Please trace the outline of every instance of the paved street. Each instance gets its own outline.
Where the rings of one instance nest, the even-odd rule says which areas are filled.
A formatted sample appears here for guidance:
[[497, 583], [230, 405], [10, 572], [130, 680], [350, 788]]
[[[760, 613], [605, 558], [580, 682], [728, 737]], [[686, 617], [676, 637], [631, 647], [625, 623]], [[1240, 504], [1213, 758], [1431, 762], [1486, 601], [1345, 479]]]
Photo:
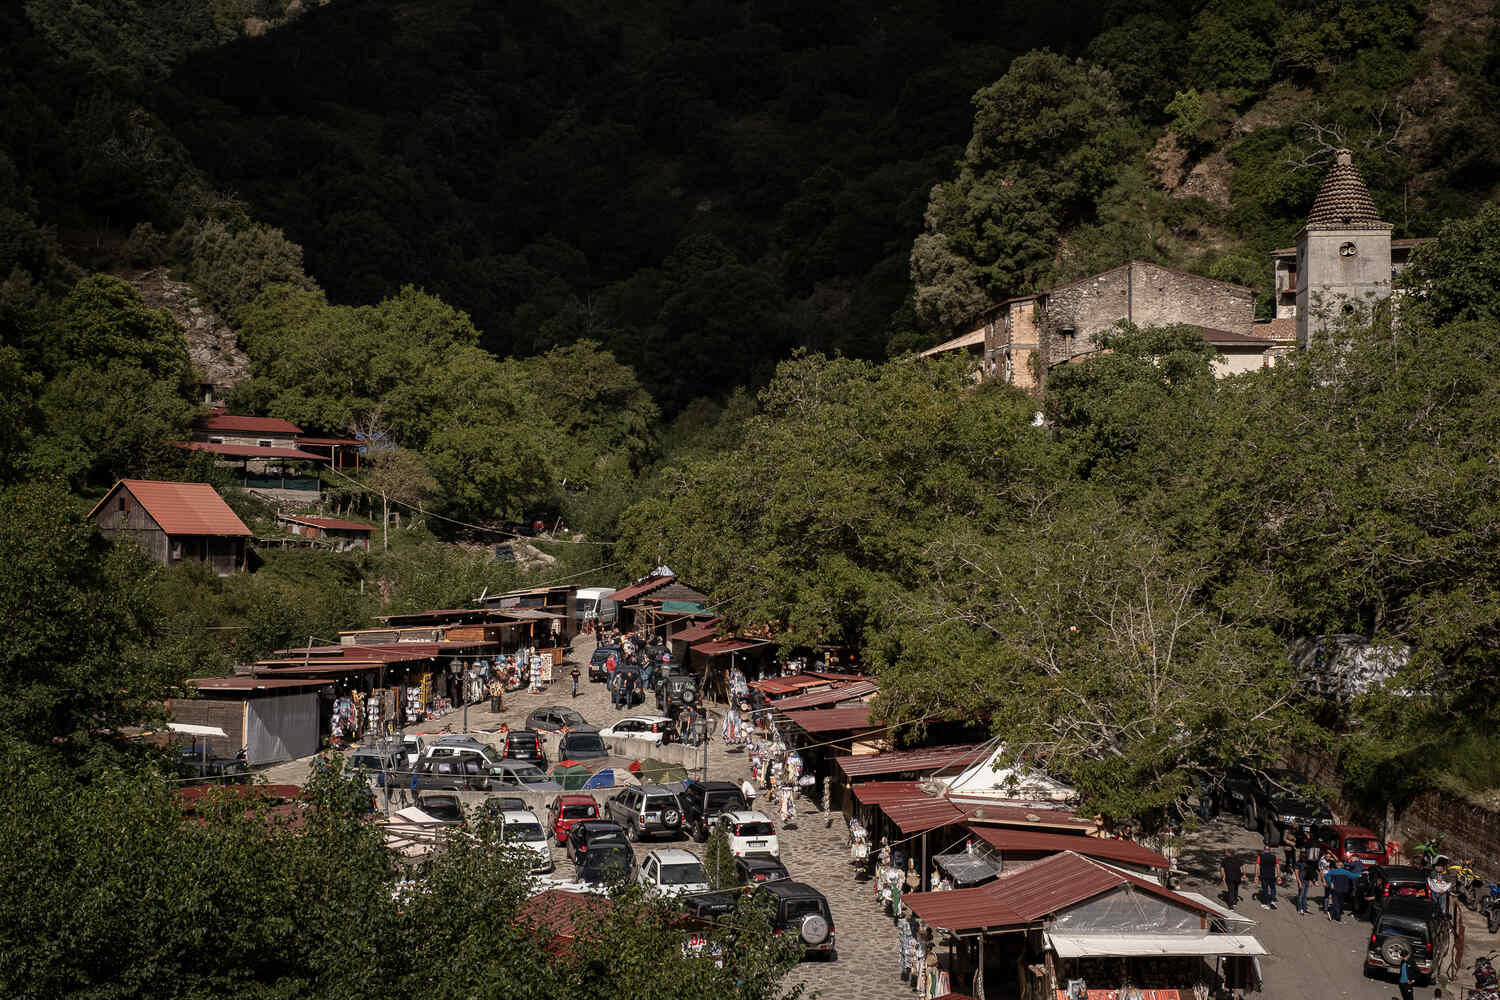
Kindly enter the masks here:
[[[783, 860], [795, 879], [814, 885], [827, 896], [833, 913], [839, 946], [837, 962], [805, 961], [790, 975], [788, 985], [800, 983], [829, 1000], [884, 1000], [915, 995], [900, 979], [893, 924], [879, 909], [869, 884], [855, 882], [850, 864], [842, 818], [835, 813], [830, 826], [812, 802], [799, 799], [799, 821], [796, 829], [779, 829]], [[1399, 995], [1393, 982], [1364, 979], [1362, 963], [1369, 925], [1349, 917], [1335, 925], [1320, 913], [1299, 917], [1288, 900], [1275, 911], [1263, 909], [1246, 895], [1237, 909], [1259, 922], [1254, 932], [1271, 954], [1262, 960], [1266, 986], [1263, 1000], [1393, 1000]], [[482, 736], [504, 723], [517, 728], [534, 708], [556, 704], [573, 706], [592, 724], [603, 726], [625, 715], [653, 713], [650, 703], [628, 712], [611, 709], [605, 685], [580, 681], [580, 697], [571, 699], [567, 665], [562, 667], [549, 690], [537, 695], [521, 692], [506, 695], [506, 710], [496, 715], [476, 705], [469, 708], [469, 728]], [[1232, 846], [1248, 860], [1260, 841], [1253, 833], [1216, 821], [1192, 836], [1182, 861], [1195, 874], [1183, 887], [1218, 897], [1217, 862], [1224, 846]], [[744, 755], [728, 753], [721, 740], [713, 739], [709, 751], [710, 778], [740, 781], [749, 774]], [[1474, 954], [1495, 950], [1500, 943], [1484, 933], [1484, 927], [1468, 914], [1470, 966]], [[307, 760], [275, 766], [266, 773], [271, 782], [299, 783], [306, 778]], [[413, 727], [420, 733], [462, 729], [462, 711]], [[570, 658], [585, 667], [594, 645], [591, 637], [578, 637]], [[698, 854], [698, 845], [688, 840], [639, 845], [638, 854], [657, 846], [682, 846]], [[553, 847], [560, 876], [573, 870], [563, 850]], [[1417, 990], [1418, 998], [1432, 997], [1431, 987]], [[1458, 990], [1445, 990], [1445, 996], [1459, 996]]]

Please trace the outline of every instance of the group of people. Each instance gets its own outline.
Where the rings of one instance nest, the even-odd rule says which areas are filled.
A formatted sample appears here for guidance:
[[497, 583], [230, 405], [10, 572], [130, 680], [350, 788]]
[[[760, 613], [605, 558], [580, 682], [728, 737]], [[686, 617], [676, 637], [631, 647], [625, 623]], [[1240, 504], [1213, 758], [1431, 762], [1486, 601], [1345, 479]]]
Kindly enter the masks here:
[[[1258, 900], [1262, 908], [1277, 909], [1277, 884], [1284, 873], [1289, 873], [1296, 886], [1294, 906], [1300, 914], [1309, 914], [1309, 893], [1314, 886], [1321, 886], [1323, 890], [1319, 905], [1328, 919], [1338, 922], [1351, 902], [1364, 868], [1364, 862], [1355, 855], [1345, 864], [1326, 849], [1307, 841], [1293, 848], [1289, 862], [1285, 862], [1274, 848], [1267, 846], [1258, 852], [1253, 863], [1259, 887]], [[1225, 848], [1220, 865], [1221, 880], [1225, 888], [1225, 901], [1232, 908], [1238, 904], [1240, 887], [1245, 879], [1244, 862], [1229, 848]]]

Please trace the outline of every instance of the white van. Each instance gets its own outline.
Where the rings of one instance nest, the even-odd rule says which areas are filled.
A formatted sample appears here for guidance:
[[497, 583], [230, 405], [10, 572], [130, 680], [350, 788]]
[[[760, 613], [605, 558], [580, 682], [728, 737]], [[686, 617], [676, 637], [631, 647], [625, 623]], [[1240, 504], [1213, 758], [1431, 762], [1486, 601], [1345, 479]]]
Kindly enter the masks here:
[[592, 621], [596, 627], [608, 627], [615, 623], [618, 613], [618, 602], [605, 599], [607, 595], [612, 593], [618, 588], [610, 587], [578, 588], [575, 595], [577, 619], [580, 629], [585, 621]]

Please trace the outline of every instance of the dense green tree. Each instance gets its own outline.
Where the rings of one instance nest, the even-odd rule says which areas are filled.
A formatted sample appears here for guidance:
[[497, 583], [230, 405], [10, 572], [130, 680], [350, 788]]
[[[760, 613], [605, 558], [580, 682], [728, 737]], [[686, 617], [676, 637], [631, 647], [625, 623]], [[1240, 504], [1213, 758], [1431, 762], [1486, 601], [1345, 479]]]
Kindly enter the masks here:
[[120, 362], [133, 365], [175, 390], [189, 383], [192, 373], [182, 329], [166, 310], [148, 308], [137, 292], [121, 279], [97, 273], [78, 282], [54, 308], [34, 318], [23, 345], [39, 369], [51, 375], [73, 366]]

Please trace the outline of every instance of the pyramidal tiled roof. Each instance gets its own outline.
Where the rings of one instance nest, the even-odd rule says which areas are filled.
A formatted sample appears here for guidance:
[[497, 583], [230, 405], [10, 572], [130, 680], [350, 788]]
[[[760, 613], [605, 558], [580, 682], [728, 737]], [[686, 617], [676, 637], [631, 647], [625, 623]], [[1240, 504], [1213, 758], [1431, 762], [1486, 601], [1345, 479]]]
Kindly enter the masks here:
[[1307, 221], [1307, 229], [1391, 229], [1391, 225], [1379, 219], [1368, 189], [1357, 169], [1352, 165], [1352, 155], [1348, 149], [1337, 150], [1334, 166], [1329, 171], [1315, 200]]

